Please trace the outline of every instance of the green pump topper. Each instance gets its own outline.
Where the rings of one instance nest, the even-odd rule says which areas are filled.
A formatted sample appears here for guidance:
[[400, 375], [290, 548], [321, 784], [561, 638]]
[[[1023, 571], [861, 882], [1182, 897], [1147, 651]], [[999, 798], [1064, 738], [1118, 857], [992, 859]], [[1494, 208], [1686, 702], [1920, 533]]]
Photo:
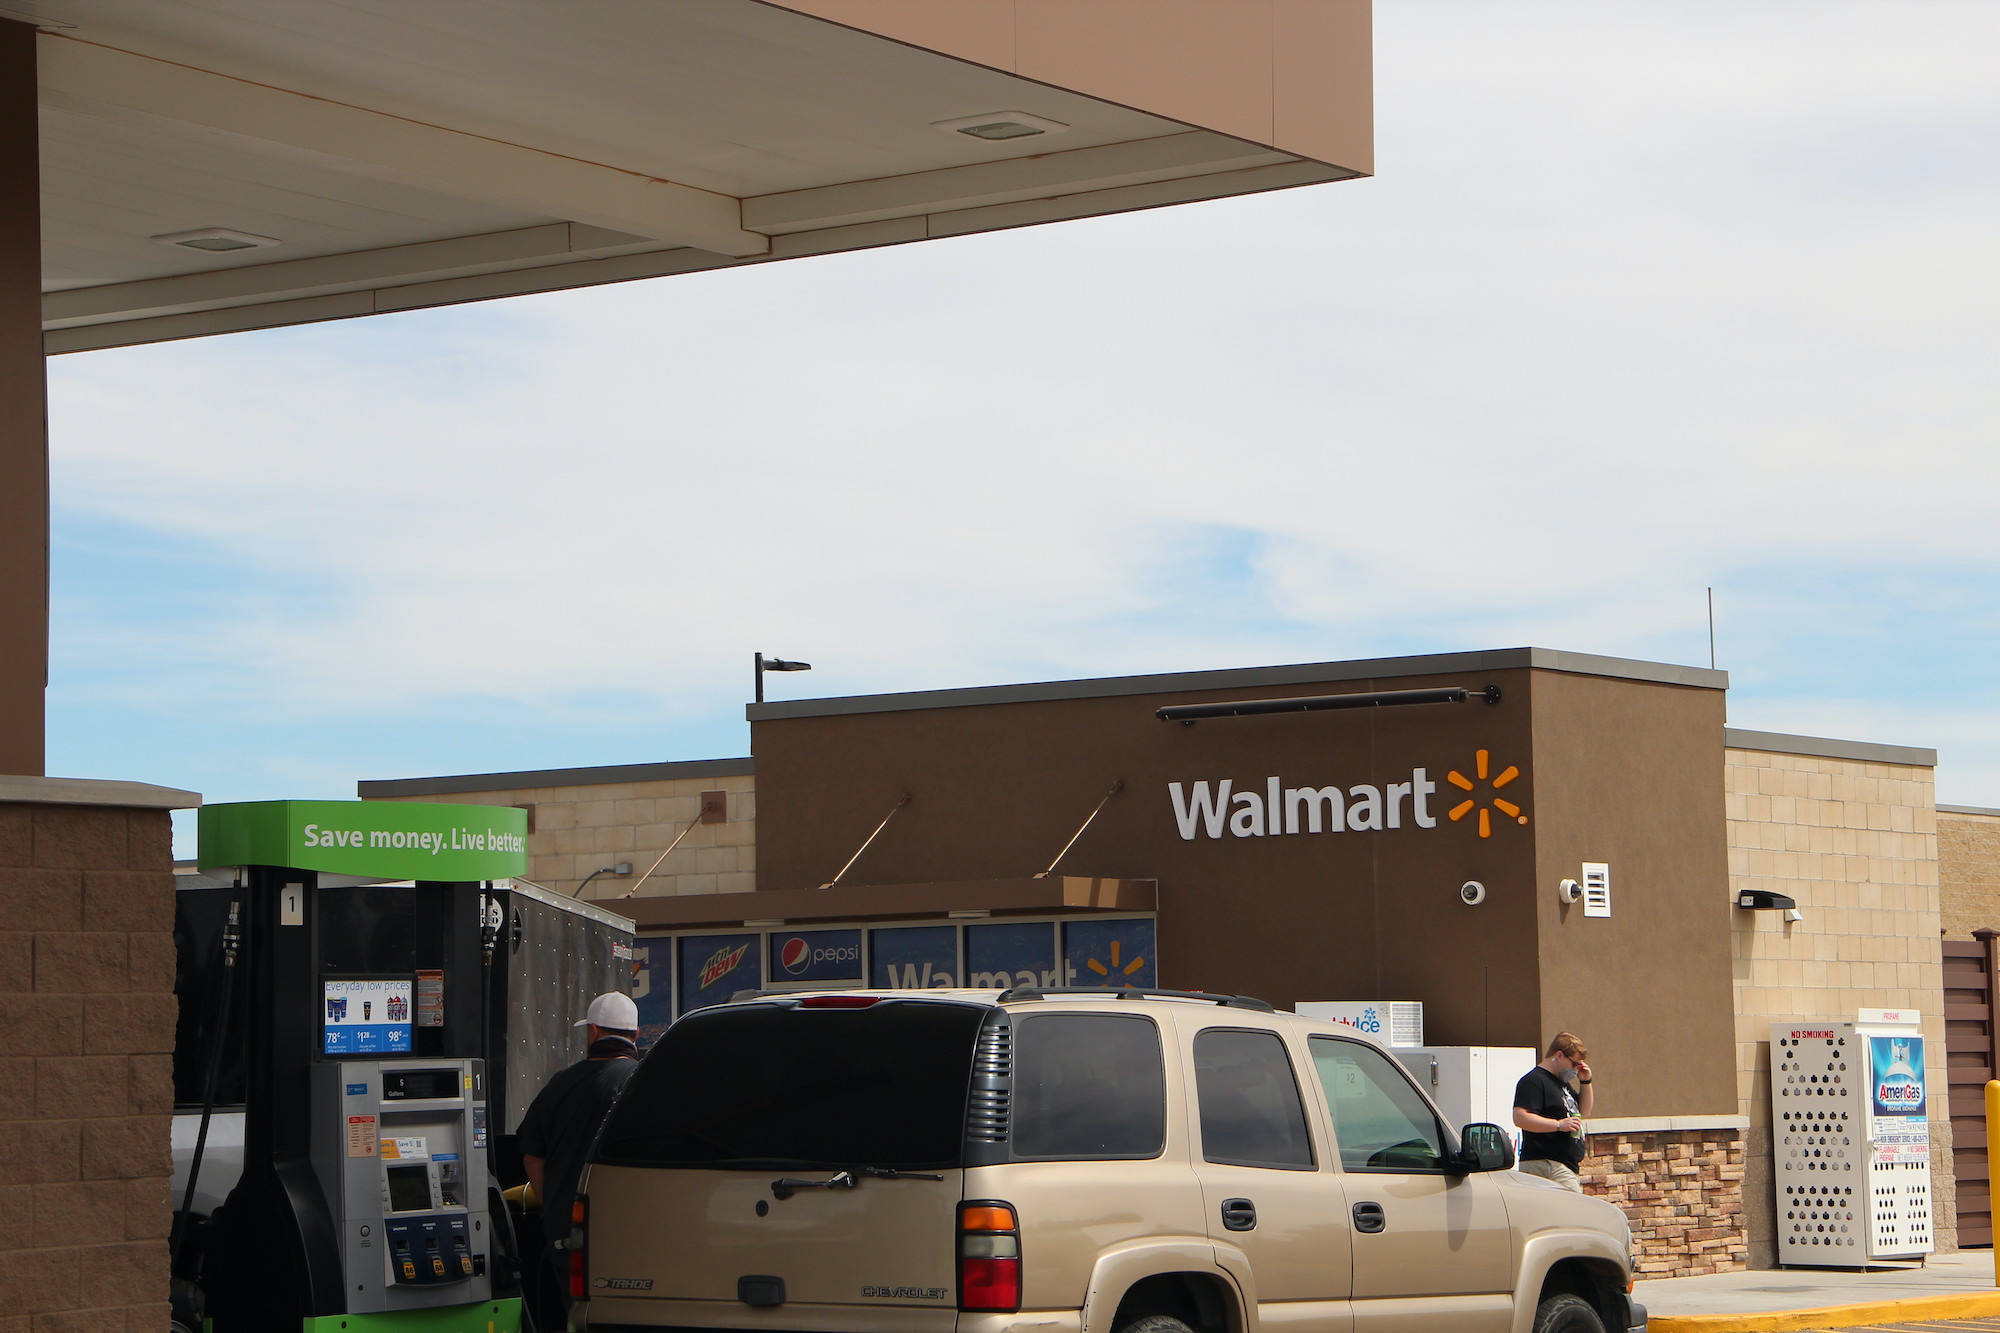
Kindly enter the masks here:
[[431, 881], [489, 881], [523, 876], [528, 869], [526, 812], [516, 807], [404, 802], [280, 800], [203, 806], [199, 813], [197, 862], [203, 871], [250, 865], [278, 866], [336, 874]]

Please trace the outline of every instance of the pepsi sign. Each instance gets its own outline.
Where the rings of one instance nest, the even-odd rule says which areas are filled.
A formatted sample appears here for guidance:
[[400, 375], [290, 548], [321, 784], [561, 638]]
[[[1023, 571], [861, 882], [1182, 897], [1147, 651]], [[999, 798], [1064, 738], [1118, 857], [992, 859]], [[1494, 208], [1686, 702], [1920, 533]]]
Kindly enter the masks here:
[[769, 956], [768, 976], [773, 983], [800, 982], [833, 982], [857, 984], [863, 980], [861, 931], [857, 929], [828, 930], [772, 933], [768, 938]]

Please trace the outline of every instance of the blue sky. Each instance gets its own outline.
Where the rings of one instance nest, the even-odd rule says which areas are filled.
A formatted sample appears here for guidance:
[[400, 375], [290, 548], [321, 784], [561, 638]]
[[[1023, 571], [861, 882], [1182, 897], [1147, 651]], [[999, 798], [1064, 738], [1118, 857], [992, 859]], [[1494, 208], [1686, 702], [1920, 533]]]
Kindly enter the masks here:
[[1705, 665], [1710, 585], [1735, 725], [1938, 747], [1940, 800], [2000, 807], [1995, 410], [2000, 9], [1980, 3], [1496, 7], [1442, 2], [1378, 7], [1378, 173], [1376, 179], [985, 236], [444, 310], [59, 358], [52, 365], [55, 545], [50, 771], [170, 783], [222, 800], [351, 795], [356, 779], [743, 754], [751, 652], [806, 657], [817, 670], [772, 682], [776, 698], [1530, 644]]

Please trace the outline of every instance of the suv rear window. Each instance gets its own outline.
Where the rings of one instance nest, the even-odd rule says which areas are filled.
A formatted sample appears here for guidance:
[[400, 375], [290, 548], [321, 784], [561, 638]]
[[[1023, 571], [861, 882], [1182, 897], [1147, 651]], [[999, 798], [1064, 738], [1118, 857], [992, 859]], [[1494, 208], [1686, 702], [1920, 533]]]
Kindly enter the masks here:
[[643, 1060], [607, 1120], [592, 1160], [627, 1166], [808, 1169], [867, 1166], [938, 1170], [960, 1164], [971, 1062], [984, 1007], [936, 1001], [886, 1000], [864, 1008], [804, 1008], [759, 1004], [720, 1007], [690, 1016], [669, 1028]]
[[1015, 1018], [1012, 1129], [1012, 1151], [1017, 1160], [1152, 1158], [1163, 1150], [1166, 1112], [1163, 1060], [1158, 1029], [1150, 1019], [1131, 1015], [1051, 1014]]

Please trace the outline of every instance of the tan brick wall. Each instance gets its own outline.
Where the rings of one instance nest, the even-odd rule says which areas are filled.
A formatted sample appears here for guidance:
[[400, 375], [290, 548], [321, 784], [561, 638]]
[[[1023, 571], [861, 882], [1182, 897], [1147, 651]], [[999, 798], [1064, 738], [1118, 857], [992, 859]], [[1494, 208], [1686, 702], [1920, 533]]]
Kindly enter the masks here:
[[[1909, 1008], [1923, 1011], [1930, 1087], [1945, 1087], [1938, 842], [1931, 768], [1730, 748], [1724, 752], [1731, 889], [1764, 888], [1795, 898], [1805, 919], [1789, 924], [1770, 911], [1732, 913], [1739, 1106], [1754, 1127], [1745, 1137], [1745, 1213], [1754, 1267], [1775, 1264], [1769, 1085], [1769, 1024], [1805, 1018], [1852, 1021], [1860, 1008]], [[1956, 1249], [1946, 1098], [1932, 1099], [1934, 1222], [1940, 1253]]]
[[0, 803], [0, 1329], [165, 1329], [167, 1322], [172, 1050], [176, 1017], [170, 829], [168, 812], [104, 807]]
[[2000, 930], [2000, 814], [1972, 814], [1938, 811], [1937, 831], [1942, 927], [1947, 938], [1970, 939], [1972, 930], [1989, 926]]
[[623, 862], [633, 864], [630, 876], [599, 875], [589, 883], [585, 899], [615, 899], [633, 886], [687, 824], [699, 816], [701, 792], [719, 789], [728, 793], [726, 822], [697, 826], [645, 882], [638, 896], [746, 892], [756, 888], [754, 777], [739, 775], [402, 797], [392, 799], [450, 803], [534, 807], [528, 879], [557, 892], [572, 893], [593, 870]]
[[1592, 1134], [1581, 1178], [1585, 1192], [1619, 1205], [1632, 1227], [1638, 1274], [1646, 1278], [1691, 1276], [1741, 1270], [1747, 1266], [1749, 1248], [1744, 1225], [1744, 1147], [1739, 1130], [1718, 1129]]

